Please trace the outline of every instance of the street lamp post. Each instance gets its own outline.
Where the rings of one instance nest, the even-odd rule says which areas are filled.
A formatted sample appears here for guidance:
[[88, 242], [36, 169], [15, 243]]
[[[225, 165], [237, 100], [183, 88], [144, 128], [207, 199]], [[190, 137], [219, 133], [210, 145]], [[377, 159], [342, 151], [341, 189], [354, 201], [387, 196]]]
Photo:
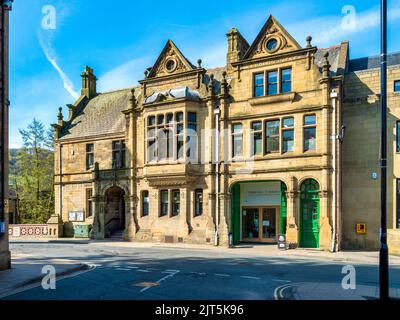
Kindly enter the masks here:
[[0, 69], [1, 75], [0, 74], [1, 81], [0, 96], [1, 102], [0, 137], [0, 184], [1, 182], [0, 191], [0, 238], [4, 237], [5, 231], [5, 202], [6, 198], [5, 189], [5, 185], [7, 180], [5, 174], [6, 174], [5, 170], [6, 166], [5, 159], [6, 159], [5, 155], [8, 150], [6, 150], [5, 142], [6, 130], [5, 131], [6, 123], [6, 111], [8, 103], [6, 100], [6, 93], [5, 88], [6, 82], [6, 61], [5, 57], [6, 53], [5, 26], [6, 28], [5, 19], [6, 16], [5, 11], [11, 10], [12, 6], [13, 0], [2, 0], [1, 6], [1, 24], [0, 28], [1, 36], [1, 59], [0, 57], [1, 63]]
[[381, 0], [381, 100], [380, 98], [381, 104], [381, 220], [380, 241], [381, 243], [380, 248], [379, 263], [380, 299], [384, 300], [389, 299], [389, 264], [387, 238], [387, 0]]

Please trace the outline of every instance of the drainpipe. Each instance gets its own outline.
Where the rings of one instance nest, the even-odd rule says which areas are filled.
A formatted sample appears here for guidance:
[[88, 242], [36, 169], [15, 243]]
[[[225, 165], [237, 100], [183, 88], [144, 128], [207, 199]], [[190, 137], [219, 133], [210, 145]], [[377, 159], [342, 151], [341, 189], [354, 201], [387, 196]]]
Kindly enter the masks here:
[[61, 219], [62, 219], [62, 146], [60, 142], [59, 143], [59, 180], [59, 210], [60, 210], [59, 214]]
[[332, 164], [332, 186], [333, 190], [332, 197], [332, 221], [333, 225], [332, 238], [332, 249], [331, 247], [332, 252], [337, 252], [337, 194], [336, 190], [337, 180], [337, 174], [336, 165], [337, 153], [336, 146], [338, 137], [336, 129], [336, 106], [338, 94], [336, 91], [332, 91], [330, 95], [331, 100], [332, 104], [333, 115], [332, 128], [332, 137], [331, 135], [332, 143], [332, 157], [333, 155]]
[[216, 139], [216, 157], [215, 184], [216, 191], [215, 214], [215, 220], [216, 226], [215, 230], [214, 245], [218, 247], [219, 239], [219, 174], [220, 170], [219, 166], [220, 162], [220, 140], [219, 142], [220, 137], [219, 126], [220, 110], [218, 106], [214, 111], [215, 117]]

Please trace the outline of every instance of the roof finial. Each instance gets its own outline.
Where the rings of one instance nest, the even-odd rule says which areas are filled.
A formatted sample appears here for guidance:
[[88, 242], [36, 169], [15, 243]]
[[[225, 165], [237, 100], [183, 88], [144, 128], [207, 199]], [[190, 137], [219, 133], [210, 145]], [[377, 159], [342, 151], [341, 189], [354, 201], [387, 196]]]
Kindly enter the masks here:
[[309, 48], [313, 47], [312, 46], [311, 42], [312, 40], [312, 35], [311, 37], [310, 35], [306, 37], [307, 45], [306, 47]]
[[64, 123], [63, 119], [62, 108], [61, 106], [58, 110], [59, 110], [57, 117], [58, 119], [58, 124], [61, 128], [62, 127]]
[[198, 59], [197, 61], [198, 65], [198, 69], [201, 69], [202, 68], [201, 63], [202, 65], [202, 59]]
[[329, 55], [329, 52], [328, 51], [324, 54], [325, 62], [324, 60], [323, 71], [323, 76], [325, 77], [329, 77], [330, 68], [331, 66], [328, 59]]
[[149, 74], [149, 71], [146, 69], [144, 73], [145, 78], [146, 80]]
[[132, 108], [135, 108], [137, 105], [137, 101], [135, 95], [135, 88], [132, 88], [131, 91], [131, 96], [130, 100], [131, 102]]
[[213, 86], [214, 76], [213, 74], [210, 74], [210, 80], [208, 86], [209, 91], [210, 95], [211, 96], [215, 95], [214, 94]]

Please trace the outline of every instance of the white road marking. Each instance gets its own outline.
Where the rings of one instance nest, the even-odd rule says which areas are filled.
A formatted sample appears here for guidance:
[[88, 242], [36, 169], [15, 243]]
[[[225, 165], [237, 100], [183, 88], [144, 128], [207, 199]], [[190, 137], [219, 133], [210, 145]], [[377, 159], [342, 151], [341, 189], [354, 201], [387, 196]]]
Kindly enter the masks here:
[[260, 277], [246, 276], [240, 276], [241, 278], [250, 279], [261, 280], [261, 278]]
[[129, 271], [132, 269], [122, 268], [116, 268], [116, 270], [123, 271]]
[[[181, 271], [177, 270], [165, 270], [166, 273], [170, 273], [169, 274], [162, 278], [155, 282], [159, 284], [163, 281], [165, 281], [165, 280], [174, 276]], [[142, 292], [143, 292], [147, 290], [153, 286], [148, 286], [150, 287], [146, 287], [139, 291]]]
[[151, 272], [149, 270], [139, 269], [135, 271], [142, 272], [147, 272], [145, 273]]
[[272, 279], [272, 281], [280, 282], [284, 282], [289, 283], [292, 281], [286, 280], [276, 279]]
[[232, 275], [226, 274], [215, 274], [216, 276], [225, 277], [229, 277]]

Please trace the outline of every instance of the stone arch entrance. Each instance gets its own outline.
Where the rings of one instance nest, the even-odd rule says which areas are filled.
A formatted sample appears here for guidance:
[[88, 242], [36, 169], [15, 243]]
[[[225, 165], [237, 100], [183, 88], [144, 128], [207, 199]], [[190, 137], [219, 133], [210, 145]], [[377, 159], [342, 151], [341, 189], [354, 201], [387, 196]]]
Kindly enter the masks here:
[[104, 225], [105, 237], [110, 237], [114, 233], [122, 231], [126, 228], [125, 209], [125, 191], [121, 188], [117, 186], [113, 186], [106, 190], [105, 195], [105, 206]]

